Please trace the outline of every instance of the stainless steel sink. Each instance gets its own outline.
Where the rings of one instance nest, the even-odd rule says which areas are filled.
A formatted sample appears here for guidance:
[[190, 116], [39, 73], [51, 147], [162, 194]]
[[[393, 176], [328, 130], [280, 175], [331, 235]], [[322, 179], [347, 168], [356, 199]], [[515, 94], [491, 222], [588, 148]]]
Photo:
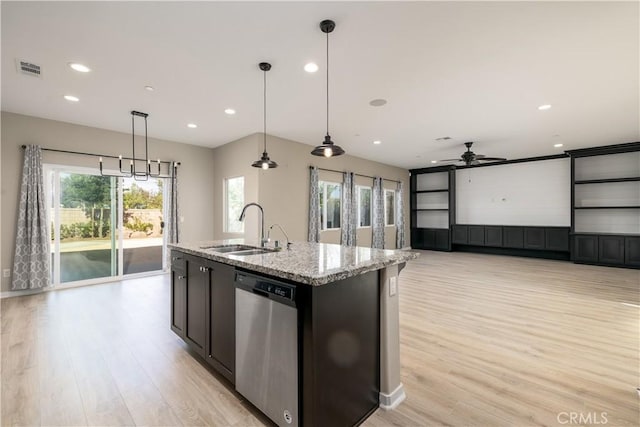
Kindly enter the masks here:
[[201, 247], [201, 249], [207, 249], [216, 252], [224, 253], [242, 251], [255, 249], [259, 249], [257, 247], [239, 244], [225, 244], [227, 245], [207, 246]]

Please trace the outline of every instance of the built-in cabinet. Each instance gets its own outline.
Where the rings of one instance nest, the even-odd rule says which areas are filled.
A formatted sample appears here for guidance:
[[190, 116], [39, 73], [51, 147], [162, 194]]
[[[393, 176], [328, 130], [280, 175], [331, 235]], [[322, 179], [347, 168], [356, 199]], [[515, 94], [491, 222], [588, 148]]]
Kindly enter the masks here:
[[569, 252], [569, 227], [510, 226], [490, 225], [470, 225], [454, 224], [452, 228], [453, 244], [481, 247], [488, 247], [514, 249], [527, 249], [561, 252]]
[[171, 329], [187, 343], [193, 351], [204, 359], [219, 372], [233, 383], [235, 366], [235, 305], [234, 268], [230, 266], [173, 250], [172, 254], [171, 275]]
[[453, 192], [455, 185], [455, 172], [453, 167], [430, 168], [426, 170], [412, 170], [410, 183], [411, 193], [410, 205], [411, 209], [411, 239], [413, 248], [421, 249], [442, 250], [447, 251], [451, 250], [451, 241], [450, 224], [452, 224], [455, 213], [455, 198]]
[[640, 143], [632, 143], [568, 151], [571, 158], [572, 184], [571, 228], [572, 242], [572, 258], [575, 262], [632, 267], [638, 267], [640, 228]]

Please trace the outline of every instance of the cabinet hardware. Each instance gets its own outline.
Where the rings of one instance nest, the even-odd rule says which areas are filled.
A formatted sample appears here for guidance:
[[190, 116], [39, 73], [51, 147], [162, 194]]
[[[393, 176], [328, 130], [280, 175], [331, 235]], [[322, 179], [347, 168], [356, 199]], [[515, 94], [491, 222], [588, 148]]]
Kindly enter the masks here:
[[186, 278], [186, 276], [178, 275], [178, 279], [181, 280]]
[[176, 261], [182, 259], [181, 257], [172, 257], [172, 261]]

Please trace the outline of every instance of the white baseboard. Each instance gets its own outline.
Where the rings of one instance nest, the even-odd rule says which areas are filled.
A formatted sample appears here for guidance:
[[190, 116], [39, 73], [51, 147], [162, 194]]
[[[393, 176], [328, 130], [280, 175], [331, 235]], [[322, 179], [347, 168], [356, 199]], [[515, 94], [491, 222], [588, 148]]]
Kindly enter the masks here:
[[390, 394], [386, 394], [381, 392], [379, 394], [379, 407], [384, 410], [394, 410], [398, 406], [405, 400], [406, 396], [402, 383], [400, 383], [396, 389], [392, 392]]
[[47, 289], [38, 289], [34, 290], [30, 289], [29, 289], [24, 290], [8, 291], [0, 292], [0, 299], [29, 295], [40, 293], [46, 290]]
[[401, 248], [401, 250], [410, 250], [412, 249], [411, 246], [408, 246]]

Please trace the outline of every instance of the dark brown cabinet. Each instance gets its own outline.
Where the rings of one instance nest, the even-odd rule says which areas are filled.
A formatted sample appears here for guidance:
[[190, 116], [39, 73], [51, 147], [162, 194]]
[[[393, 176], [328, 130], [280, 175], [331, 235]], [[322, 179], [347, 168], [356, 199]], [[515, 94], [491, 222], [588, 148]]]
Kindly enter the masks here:
[[598, 247], [598, 261], [602, 263], [611, 264], [624, 264], [625, 260], [625, 244], [623, 236], [615, 236], [601, 235], [597, 238], [599, 242]]
[[182, 338], [184, 338], [186, 319], [186, 289], [187, 283], [186, 276], [186, 272], [184, 268], [184, 264], [180, 263], [177, 256], [172, 258], [173, 261], [171, 271], [171, 328], [176, 334]]
[[235, 269], [230, 266], [216, 262], [211, 264], [210, 298], [209, 305], [210, 309], [209, 322], [209, 338], [207, 348], [207, 359], [209, 363], [233, 383], [235, 367], [235, 290], [234, 281]]
[[631, 236], [627, 236], [625, 239], [625, 265], [631, 266], [640, 267], [640, 237]]
[[187, 264], [186, 325], [184, 338], [193, 348], [198, 354], [204, 357], [206, 348], [207, 332], [208, 296], [210, 273], [209, 267], [205, 265], [204, 261], [196, 257], [187, 257]]
[[171, 291], [171, 329], [179, 336], [197, 353], [226, 378], [233, 383], [235, 379], [235, 286], [234, 281], [235, 271], [234, 267], [202, 258], [173, 251], [171, 271], [172, 276]]
[[484, 226], [468, 225], [468, 244], [470, 245], [485, 246], [485, 239]]
[[503, 227], [499, 226], [485, 226], [485, 246], [498, 247], [503, 247]]
[[524, 228], [516, 226], [504, 226], [503, 229], [503, 243], [504, 247], [509, 248], [524, 248]]
[[569, 231], [566, 227], [558, 228], [552, 227], [550, 228], [545, 228], [545, 247], [547, 250], [562, 251], [569, 251]]
[[572, 259], [577, 262], [598, 262], [598, 236], [594, 235], [573, 235], [573, 244]]
[[457, 244], [468, 244], [468, 226], [464, 225], [452, 225], [452, 243]]
[[545, 249], [545, 232], [544, 228], [532, 227], [524, 227], [524, 248], [529, 249]]

